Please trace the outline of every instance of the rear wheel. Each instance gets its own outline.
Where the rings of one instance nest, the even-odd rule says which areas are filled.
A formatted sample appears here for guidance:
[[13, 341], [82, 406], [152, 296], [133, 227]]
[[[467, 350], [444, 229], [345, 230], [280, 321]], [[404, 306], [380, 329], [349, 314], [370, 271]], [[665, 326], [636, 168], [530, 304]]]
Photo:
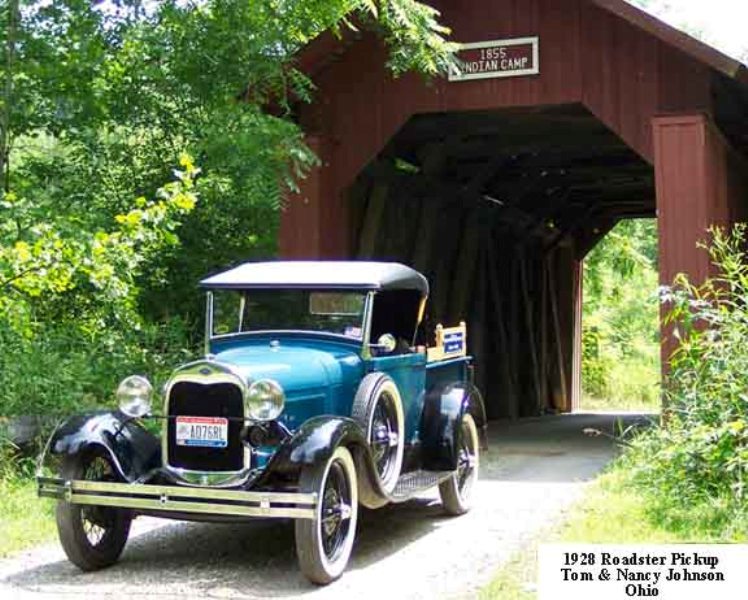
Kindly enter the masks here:
[[[93, 571], [107, 567], [115, 563], [121, 554], [128, 538], [132, 517], [130, 510], [107, 507], [83, 505], [60, 501], [56, 509], [56, 517], [59, 539], [66, 554], [70, 561], [84, 571]], [[110, 459], [103, 452], [95, 451], [70, 458], [64, 466], [62, 475], [66, 480], [119, 481]]]
[[460, 515], [466, 513], [470, 508], [473, 488], [478, 476], [479, 458], [479, 440], [477, 428], [471, 414], [466, 414], [461, 418], [458, 436], [458, 461], [457, 468], [451, 477], [440, 484], [439, 489], [441, 499], [446, 512], [453, 515]]
[[300, 483], [301, 490], [317, 492], [318, 502], [313, 519], [296, 519], [295, 524], [296, 551], [300, 567], [305, 576], [314, 583], [321, 585], [328, 584], [341, 576], [349, 560], [355, 537], [358, 509], [357, 478], [353, 459], [348, 449], [342, 446], [337, 448], [325, 464], [304, 467], [301, 474]]

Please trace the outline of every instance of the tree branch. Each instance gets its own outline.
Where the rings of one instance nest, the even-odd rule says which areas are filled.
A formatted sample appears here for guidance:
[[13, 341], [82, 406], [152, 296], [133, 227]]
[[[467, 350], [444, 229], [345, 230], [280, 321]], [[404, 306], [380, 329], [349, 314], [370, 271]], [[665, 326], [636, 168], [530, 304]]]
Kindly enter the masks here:
[[0, 289], [8, 288], [14, 282], [24, 277], [29, 274], [49, 267], [49, 264], [45, 264], [43, 265], [37, 265], [30, 267], [3, 281], [0, 281]]

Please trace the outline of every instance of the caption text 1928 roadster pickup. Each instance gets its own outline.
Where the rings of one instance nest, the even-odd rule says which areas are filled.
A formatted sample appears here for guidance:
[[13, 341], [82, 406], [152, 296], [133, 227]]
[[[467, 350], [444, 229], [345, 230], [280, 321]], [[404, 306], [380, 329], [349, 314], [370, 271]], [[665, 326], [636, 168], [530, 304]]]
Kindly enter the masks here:
[[[207, 293], [206, 358], [177, 368], [163, 389], [163, 411], [152, 408], [152, 387], [146, 378], [136, 375], [124, 379], [117, 390], [119, 410], [85, 414], [68, 419], [53, 434], [39, 463], [38, 494], [58, 499], [57, 520], [60, 540], [69, 559], [83, 570], [100, 569], [116, 562], [127, 540], [131, 521], [138, 514], [190, 520], [227, 521], [260, 518], [294, 518], [296, 549], [301, 570], [313, 583], [326, 584], [340, 576], [349, 560], [355, 535], [359, 504], [372, 509], [403, 500], [437, 485], [446, 512], [459, 515], [469, 508], [471, 488], [477, 477], [479, 446], [486, 420], [481, 397], [473, 384], [464, 323], [450, 329], [437, 326], [430, 347], [419, 337], [429, 285], [423, 275], [401, 264], [364, 262], [272, 262], [245, 264], [202, 281]], [[144, 424], [149, 419], [162, 421], [162, 436], [153, 435]]]

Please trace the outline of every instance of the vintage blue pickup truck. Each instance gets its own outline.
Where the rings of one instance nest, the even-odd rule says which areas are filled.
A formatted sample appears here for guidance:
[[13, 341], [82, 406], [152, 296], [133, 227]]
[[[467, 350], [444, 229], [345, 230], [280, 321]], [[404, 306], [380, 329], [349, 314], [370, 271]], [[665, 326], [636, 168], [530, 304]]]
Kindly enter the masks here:
[[[111, 565], [121, 556], [134, 516], [149, 515], [189, 520], [224, 521], [263, 518], [294, 519], [297, 556], [302, 571], [313, 583], [327, 584], [340, 576], [348, 563], [355, 537], [359, 504], [372, 509], [403, 500], [437, 485], [446, 512], [457, 515], [468, 511], [485, 424], [483, 401], [473, 382], [471, 362], [466, 353], [466, 324], [424, 333], [422, 324], [429, 289], [427, 279], [411, 268], [393, 262], [249, 262], [201, 281], [207, 292], [205, 358], [177, 368], [163, 388], [162, 408], [153, 406], [153, 386], [141, 374], [125, 378], [117, 390], [119, 409], [73, 416], [56, 429], [42, 455], [37, 476], [39, 495], [58, 499], [56, 516], [60, 540], [69, 559], [84, 571]], [[161, 436], [153, 434], [153, 422], [162, 422]]]

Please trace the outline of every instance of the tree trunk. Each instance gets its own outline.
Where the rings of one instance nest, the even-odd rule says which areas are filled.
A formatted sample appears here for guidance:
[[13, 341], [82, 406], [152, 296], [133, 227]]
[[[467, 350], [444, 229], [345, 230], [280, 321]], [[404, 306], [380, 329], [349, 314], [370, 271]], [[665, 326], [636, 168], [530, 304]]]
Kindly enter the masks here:
[[2, 114], [0, 116], [0, 187], [5, 193], [9, 191], [8, 179], [9, 165], [10, 137], [9, 129], [10, 125], [10, 114], [12, 106], [13, 84], [13, 71], [16, 47], [16, 39], [19, 11], [19, 0], [9, 0], [7, 17], [8, 21], [5, 49], [5, 65]]

